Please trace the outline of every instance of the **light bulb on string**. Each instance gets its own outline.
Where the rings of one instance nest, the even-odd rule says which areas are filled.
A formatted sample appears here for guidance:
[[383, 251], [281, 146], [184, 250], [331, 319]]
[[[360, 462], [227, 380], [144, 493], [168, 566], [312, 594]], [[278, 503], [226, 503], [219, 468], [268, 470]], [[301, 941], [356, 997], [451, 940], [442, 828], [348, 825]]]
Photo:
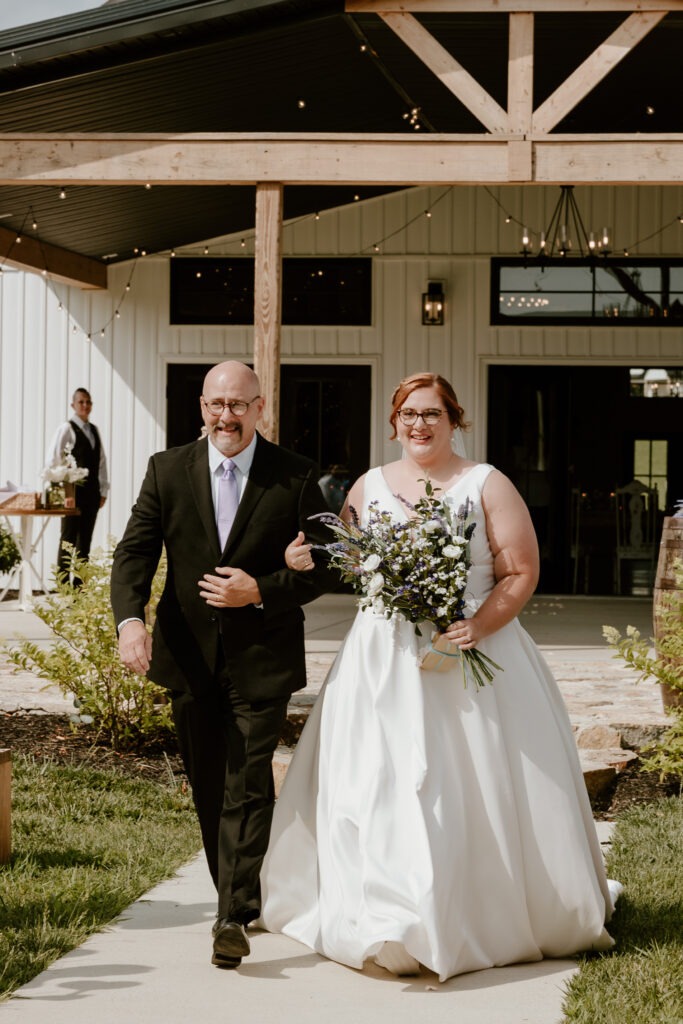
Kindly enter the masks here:
[[59, 199], [62, 200], [66, 199], [66, 190], [63, 188], [61, 188], [59, 194]]

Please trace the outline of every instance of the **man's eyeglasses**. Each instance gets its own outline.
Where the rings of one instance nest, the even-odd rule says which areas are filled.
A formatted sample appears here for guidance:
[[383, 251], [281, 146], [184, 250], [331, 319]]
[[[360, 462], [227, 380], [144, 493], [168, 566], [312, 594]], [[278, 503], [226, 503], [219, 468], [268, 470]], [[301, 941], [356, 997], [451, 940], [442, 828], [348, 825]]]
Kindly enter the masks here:
[[422, 418], [424, 425], [435, 425], [443, 414], [443, 410], [439, 409], [427, 409], [422, 412], [418, 412], [411, 408], [403, 408], [398, 411], [398, 415], [402, 423], [409, 426], [414, 424], [418, 418]]
[[203, 398], [204, 404], [210, 413], [215, 416], [221, 416], [227, 407], [231, 414], [240, 417], [246, 413], [250, 405], [262, 396], [258, 395], [248, 402], [240, 400], [230, 400], [226, 402], [220, 399], [215, 399], [208, 401]]

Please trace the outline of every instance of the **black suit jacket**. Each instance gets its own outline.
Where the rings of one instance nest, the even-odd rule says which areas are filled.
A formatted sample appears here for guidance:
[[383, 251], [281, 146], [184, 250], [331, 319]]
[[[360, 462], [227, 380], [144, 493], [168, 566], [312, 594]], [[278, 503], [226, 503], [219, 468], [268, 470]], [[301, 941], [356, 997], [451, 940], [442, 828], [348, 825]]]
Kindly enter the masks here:
[[[259, 435], [249, 476], [226, 547], [220, 551], [212, 499], [207, 439], [153, 455], [128, 524], [114, 555], [111, 584], [112, 605], [116, 624], [129, 617], [143, 618], [163, 544], [167, 558], [167, 580], [156, 613], [150, 679], [173, 691], [189, 691], [199, 695], [213, 684], [218, 645], [222, 643], [231, 680], [242, 696], [253, 702], [285, 697], [306, 684], [302, 605], [339, 585], [339, 576], [317, 557], [318, 566], [312, 573], [294, 573], [285, 568], [284, 549], [301, 528], [309, 539], [323, 543], [331, 538], [325, 527], [308, 516], [328, 510], [317, 482], [318, 468], [309, 460], [270, 443]], [[256, 578], [262, 597], [262, 606], [214, 610], [200, 597], [198, 582], [218, 565], [240, 568]]]

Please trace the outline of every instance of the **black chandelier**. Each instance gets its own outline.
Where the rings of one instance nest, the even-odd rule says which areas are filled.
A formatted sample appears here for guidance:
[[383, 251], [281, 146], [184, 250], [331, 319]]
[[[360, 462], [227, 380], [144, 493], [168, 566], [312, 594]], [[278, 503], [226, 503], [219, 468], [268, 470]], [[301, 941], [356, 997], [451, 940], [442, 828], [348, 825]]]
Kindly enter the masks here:
[[527, 227], [522, 228], [522, 254], [526, 257], [550, 258], [556, 255], [566, 257], [573, 252], [581, 257], [599, 256], [606, 257], [611, 253], [611, 239], [609, 227], [604, 226], [598, 233], [586, 229], [573, 193], [574, 185], [564, 185], [560, 187], [561, 193], [546, 230], [541, 232], [538, 251], [533, 250], [530, 233]]

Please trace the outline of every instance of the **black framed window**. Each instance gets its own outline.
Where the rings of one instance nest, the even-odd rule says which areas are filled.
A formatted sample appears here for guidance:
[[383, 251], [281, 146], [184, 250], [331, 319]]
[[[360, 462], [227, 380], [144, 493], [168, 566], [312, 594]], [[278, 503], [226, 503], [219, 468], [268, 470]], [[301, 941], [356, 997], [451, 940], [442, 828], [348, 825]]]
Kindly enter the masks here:
[[491, 324], [566, 324], [606, 326], [680, 326], [683, 322], [683, 259], [625, 258], [550, 258], [539, 260], [519, 258], [493, 258], [491, 264]]
[[[286, 325], [309, 326], [357, 326], [370, 325], [372, 321], [372, 260], [368, 258], [309, 258], [287, 257], [283, 259], [282, 304], [282, 323]], [[253, 324], [254, 296], [254, 258], [175, 258], [170, 260], [170, 320], [172, 324], [244, 325]]]

